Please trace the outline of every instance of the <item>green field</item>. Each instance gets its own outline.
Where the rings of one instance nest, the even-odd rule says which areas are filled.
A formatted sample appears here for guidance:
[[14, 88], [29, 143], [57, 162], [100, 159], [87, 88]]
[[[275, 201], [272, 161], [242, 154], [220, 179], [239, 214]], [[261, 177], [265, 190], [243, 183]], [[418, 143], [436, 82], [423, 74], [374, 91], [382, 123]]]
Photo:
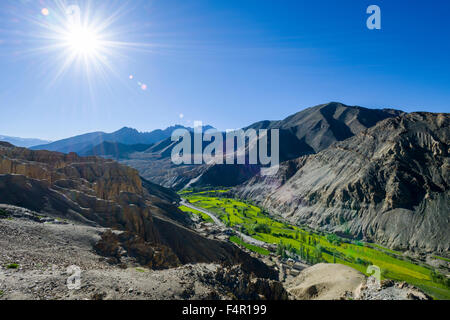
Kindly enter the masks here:
[[438, 256], [433, 256], [433, 258], [448, 262], [450, 262], [450, 259]]
[[[364, 243], [341, 238], [333, 234], [327, 234], [288, 224], [272, 217], [258, 207], [246, 202], [222, 197], [223, 190], [217, 191], [203, 190], [199, 192], [185, 192], [182, 196], [194, 205], [205, 209], [216, 214], [227, 226], [232, 227], [256, 239], [281, 246], [289, 252], [298, 256], [312, 264], [322, 262], [344, 264], [356, 269], [367, 275], [367, 266], [372, 265], [378, 266], [381, 270], [382, 278], [387, 278], [399, 281], [405, 281], [423, 289], [427, 293], [438, 299], [450, 299], [450, 293], [448, 281], [444, 276], [438, 273], [430, 266], [418, 261], [414, 261], [404, 256], [399, 252], [371, 243]], [[256, 246], [245, 245], [250, 250], [258, 252]], [[233, 242], [242, 241], [238, 238], [232, 238]]]
[[264, 255], [268, 255], [271, 253], [268, 250], [260, 247], [243, 242], [239, 237], [235, 236], [231, 236], [229, 240], [252, 251]]

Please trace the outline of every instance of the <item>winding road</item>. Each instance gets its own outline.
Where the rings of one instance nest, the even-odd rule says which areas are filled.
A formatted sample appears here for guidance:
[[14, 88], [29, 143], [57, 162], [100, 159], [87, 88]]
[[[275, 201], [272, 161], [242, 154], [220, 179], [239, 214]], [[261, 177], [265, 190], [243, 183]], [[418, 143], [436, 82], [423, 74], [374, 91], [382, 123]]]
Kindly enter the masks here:
[[[201, 212], [208, 215], [214, 222], [216, 224], [221, 227], [226, 227], [224, 223], [213, 213], [202, 208], [195, 206], [184, 199], [182, 197], [181, 204], [187, 207]], [[264, 242], [253, 238], [239, 231], [233, 229], [234, 232], [245, 242], [254, 245], [266, 247], [267, 243]]]
[[225, 227], [225, 224], [216, 216], [212, 213], [204, 209], [193, 205], [184, 199], [182, 199], [181, 204], [187, 207], [201, 212], [210, 216], [214, 223], [222, 227]]

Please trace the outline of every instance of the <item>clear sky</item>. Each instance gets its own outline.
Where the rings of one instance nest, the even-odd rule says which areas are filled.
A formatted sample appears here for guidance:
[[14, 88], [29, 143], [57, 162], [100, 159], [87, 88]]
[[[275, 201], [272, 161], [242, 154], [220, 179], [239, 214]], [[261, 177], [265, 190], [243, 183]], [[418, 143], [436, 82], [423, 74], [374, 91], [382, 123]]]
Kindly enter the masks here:
[[[177, 124], [189, 125], [195, 119], [222, 129], [242, 127], [263, 119], [281, 119], [307, 107], [331, 101], [376, 108], [389, 107], [412, 111], [450, 112], [450, 1], [364, 0], [295, 1], [275, 0], [129, 0], [64, 1], [46, 0], [0, 0], [0, 133], [6, 135], [49, 139], [54, 140], [92, 131], [112, 132], [124, 126], [134, 127], [142, 132]], [[67, 27], [67, 5], [79, 5], [83, 29], [77, 33]], [[374, 3], [381, 8], [381, 30], [368, 30], [366, 8]]]

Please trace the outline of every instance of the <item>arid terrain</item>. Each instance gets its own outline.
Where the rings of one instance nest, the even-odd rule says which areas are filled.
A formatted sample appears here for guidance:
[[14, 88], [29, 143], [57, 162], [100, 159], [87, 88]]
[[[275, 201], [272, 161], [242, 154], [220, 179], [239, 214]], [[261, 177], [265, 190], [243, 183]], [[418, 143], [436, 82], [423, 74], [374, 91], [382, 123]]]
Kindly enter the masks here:
[[[8, 212], [0, 220], [0, 231], [2, 235], [0, 242], [0, 300], [119, 300], [220, 299], [341, 299], [430, 299], [418, 289], [408, 286], [385, 282], [383, 288], [378, 287], [356, 270], [341, 265], [321, 264], [304, 269], [298, 276], [290, 276], [283, 282], [261, 279], [249, 274], [239, 266], [224, 266], [220, 264], [208, 263], [186, 264], [182, 266], [161, 270], [155, 270], [142, 266], [138, 260], [124, 252], [120, 265], [98, 253], [95, 248], [106, 228], [88, 226], [72, 221], [60, 221], [22, 208], [2, 205], [2, 212]], [[67, 269], [71, 266], [78, 266], [80, 271], [79, 287], [70, 289], [69, 285], [76, 284], [74, 270]]]
[[[1, 299], [126, 299], [260, 299], [286, 299], [288, 295], [282, 285], [275, 281], [258, 279], [250, 276], [238, 266], [225, 267], [219, 264], [210, 263], [186, 264], [180, 267], [161, 270], [155, 270], [142, 266], [135, 258], [127, 256], [125, 251], [120, 265], [97, 253], [95, 247], [106, 229], [88, 226], [73, 222], [61, 222], [17, 207], [3, 206], [4, 211], [13, 213], [6, 218], [0, 219], [0, 263], [1, 267], [0, 280]], [[81, 270], [80, 289], [70, 290], [67, 285], [68, 279], [75, 274], [67, 272], [67, 268], [74, 265]]]

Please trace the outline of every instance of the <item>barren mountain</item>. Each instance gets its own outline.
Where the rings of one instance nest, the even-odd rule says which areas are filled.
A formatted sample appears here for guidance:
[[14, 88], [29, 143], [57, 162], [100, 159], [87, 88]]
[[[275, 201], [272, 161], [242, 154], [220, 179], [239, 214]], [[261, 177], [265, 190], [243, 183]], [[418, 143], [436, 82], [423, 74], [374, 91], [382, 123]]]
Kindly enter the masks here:
[[330, 102], [303, 110], [280, 121], [264, 121], [258, 122], [244, 129], [280, 129], [280, 160], [285, 161], [305, 155], [317, 153], [325, 149], [335, 142], [344, 140], [368, 128], [372, 127], [382, 120], [403, 114], [402, 111], [390, 109], [372, 109], [356, 106], [350, 106], [336, 102]]
[[400, 249], [419, 249], [425, 251], [448, 251], [450, 246], [449, 223], [450, 201], [450, 161], [449, 157], [450, 135], [450, 114], [411, 113], [382, 121], [370, 129], [362, 130], [359, 134], [344, 141], [335, 143], [318, 154], [303, 157], [283, 163], [278, 173], [273, 176], [256, 176], [235, 190], [239, 197], [255, 200], [263, 206], [295, 223], [306, 224], [312, 227], [349, 234]]

